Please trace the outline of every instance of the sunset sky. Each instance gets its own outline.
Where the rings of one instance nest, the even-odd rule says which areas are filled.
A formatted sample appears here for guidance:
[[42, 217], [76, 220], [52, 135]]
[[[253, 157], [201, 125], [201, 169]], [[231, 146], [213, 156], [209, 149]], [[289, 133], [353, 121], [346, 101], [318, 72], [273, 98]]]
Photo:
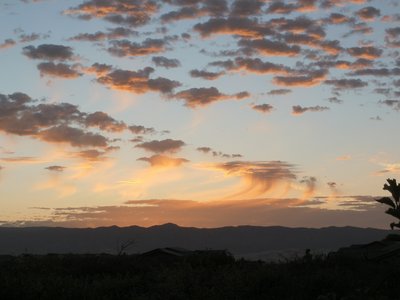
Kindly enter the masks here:
[[400, 2], [395, 0], [66, 0], [1, 0], [0, 9], [0, 226], [65, 226], [80, 227], [141, 225], [148, 226], [170, 222], [185, 226], [274, 225], [316, 227], [345, 225], [386, 228], [392, 219], [384, 214], [385, 207], [373, 201], [376, 196], [389, 196], [381, 189], [387, 178], [400, 178]]

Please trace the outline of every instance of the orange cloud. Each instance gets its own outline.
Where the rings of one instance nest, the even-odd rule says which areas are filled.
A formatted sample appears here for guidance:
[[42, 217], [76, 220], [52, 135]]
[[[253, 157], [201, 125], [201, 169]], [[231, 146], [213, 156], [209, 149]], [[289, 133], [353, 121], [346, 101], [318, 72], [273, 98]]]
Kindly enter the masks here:
[[327, 71], [323, 70], [318, 70], [310, 72], [306, 75], [296, 75], [282, 76], [278, 76], [274, 77], [273, 82], [275, 84], [281, 86], [292, 87], [290, 86], [309, 87], [321, 84], [321, 81], [325, 79]]
[[352, 156], [350, 155], [342, 155], [344, 156], [340, 156], [336, 158], [336, 160], [343, 161], [351, 160], [352, 158]]
[[304, 177], [301, 181], [300, 179], [300, 183], [305, 185], [305, 189], [303, 194], [303, 198], [305, 199], [309, 199], [310, 197], [314, 196], [316, 190], [317, 184], [317, 179], [314, 177]]
[[80, 66], [81, 71], [88, 74], [94, 74], [98, 76], [99, 77], [104, 75], [108, 73], [112, 70], [113, 67], [111, 65], [96, 63], [95, 63], [90, 66], [91, 67], [86, 67]]
[[181, 85], [179, 82], [171, 80], [166, 78], [160, 77], [153, 79], [149, 78], [150, 74], [154, 72], [154, 69], [150, 67], [145, 68], [137, 71], [122, 70], [118, 69], [97, 78], [97, 82], [101, 84], [105, 85], [113, 89], [127, 91], [136, 93], [141, 94], [153, 91], [164, 93], [170, 93], [177, 87]]
[[184, 163], [190, 162], [186, 159], [182, 158], [176, 158], [170, 157], [163, 155], [154, 155], [150, 157], [142, 157], [136, 160], [148, 162], [151, 166], [152, 167], [168, 168], [181, 166]]
[[[161, 199], [143, 200], [131, 200], [122, 205], [90, 207], [79, 207], [59, 208], [52, 210], [46, 221], [49, 226], [87, 227], [119, 225], [117, 226], [151, 226], [173, 222], [182, 226], [193, 227], [216, 227], [242, 225], [275, 225], [295, 227], [357, 226], [362, 227], [373, 227], [378, 228], [387, 225], [387, 217], [382, 212], [382, 208], [374, 204], [374, 199], [370, 196], [346, 196], [338, 199], [339, 208], [332, 209], [320, 208], [329, 198], [320, 196], [313, 201], [305, 202], [295, 198], [285, 198], [281, 199], [271, 198], [204, 202], [188, 200]], [[25, 225], [35, 225], [35, 221], [25, 220]], [[41, 220], [42, 224], [46, 223]]]
[[235, 65], [228, 69], [231, 70], [244, 70], [252, 73], [261, 74], [287, 74], [289, 69], [285, 66], [281, 64], [277, 64], [269, 62], [265, 62], [258, 58], [253, 59], [251, 58], [245, 58], [239, 57], [235, 59]]
[[367, 59], [374, 59], [378, 58], [382, 55], [383, 51], [382, 50], [372, 46], [368, 46], [366, 47], [356, 47], [348, 48], [347, 50], [348, 54], [355, 57]]
[[3, 49], [11, 48], [12, 47], [16, 45], [16, 42], [14, 40], [10, 39], [5, 39], [3, 43], [0, 43], [0, 50]]
[[390, 163], [385, 163], [381, 165], [385, 166], [383, 167], [385, 168], [381, 170], [377, 172], [376, 171], [376, 175], [381, 176], [383, 175], [388, 176], [388, 174], [400, 174], [400, 163], [396, 163], [388, 164]]
[[330, 24], [342, 24], [349, 23], [351, 19], [348, 17], [342, 14], [338, 13], [331, 13], [327, 20]]
[[39, 183], [34, 185], [35, 190], [53, 190], [57, 193], [56, 197], [61, 198], [69, 197], [77, 192], [77, 188], [73, 185], [63, 183], [57, 178], [54, 177], [44, 182]]
[[275, 189], [282, 184], [284, 185], [286, 190], [290, 187], [291, 182], [296, 179], [294, 168], [294, 166], [285, 162], [277, 161], [245, 162], [247, 161], [233, 161], [231, 162], [217, 164], [213, 166], [215, 169], [224, 171], [227, 176], [232, 176], [242, 178], [245, 187], [230, 197], [234, 198], [247, 197], [249, 196], [254, 197], [260, 196]]
[[0, 160], [4, 162], [15, 163], [31, 163], [35, 164], [36, 163], [41, 163], [45, 161], [39, 160], [39, 159], [35, 157], [29, 157], [23, 156], [25, 157], [6, 157], [0, 158]]
[[325, 0], [322, 2], [322, 6], [325, 8], [329, 8], [333, 6], [343, 6], [349, 3], [357, 4], [359, 5], [363, 4], [368, 0]]
[[166, 41], [161, 39], [151, 39], [149, 38], [140, 44], [135, 42], [131, 42], [127, 40], [117, 40], [111, 41], [112, 47], [108, 48], [108, 52], [113, 55], [120, 57], [131, 56], [140, 56], [153, 54], [163, 52], [165, 51]]
[[208, 37], [212, 35], [218, 34], [229, 35], [236, 35], [244, 37], [253, 38], [259, 38], [267, 34], [271, 34], [272, 32], [268, 25], [259, 23], [256, 20], [248, 18], [239, 18], [235, 17], [226, 19], [222, 18], [214, 18], [210, 19], [204, 23], [195, 24], [194, 29], [195, 31], [199, 32], [202, 37]]
[[126, 1], [112, 0], [108, 1], [88, 0], [77, 6], [64, 11], [64, 14], [71, 15], [76, 15], [82, 19], [88, 20], [94, 18], [103, 19], [110, 22], [118, 24], [128, 25], [132, 27], [141, 26], [149, 22], [152, 15], [158, 11], [158, 6], [155, 2], [150, 0], [132, 1]]
[[365, 21], [372, 21], [376, 18], [380, 16], [380, 10], [375, 8], [376, 7], [369, 6], [361, 9], [356, 12], [356, 15]]
[[315, 11], [317, 8], [316, 4], [318, 0], [299, 0], [296, 4], [294, 3], [287, 3], [279, 1], [273, 1], [269, 6], [267, 10], [268, 13], [277, 14], [289, 14], [293, 12], [302, 12], [302, 13]]
[[296, 56], [300, 54], [301, 49], [298, 45], [291, 46], [285, 43], [265, 39], [261, 39], [249, 40], [244, 39], [240, 40], [238, 44], [242, 47], [242, 51], [246, 53], [253, 53], [255, 52], [263, 55], [270, 56]]

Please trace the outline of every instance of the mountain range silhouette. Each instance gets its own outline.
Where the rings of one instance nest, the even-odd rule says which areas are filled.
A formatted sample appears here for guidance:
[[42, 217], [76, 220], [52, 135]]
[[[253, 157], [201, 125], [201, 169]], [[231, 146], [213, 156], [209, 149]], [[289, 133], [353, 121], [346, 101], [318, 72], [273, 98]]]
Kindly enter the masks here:
[[254, 258], [267, 258], [273, 254], [298, 252], [303, 254], [306, 249], [325, 252], [331, 251], [353, 244], [360, 244], [367, 243], [384, 238], [390, 231], [381, 229], [349, 227], [302, 228], [247, 226], [235, 226], [216, 228], [205, 228], [181, 227], [171, 223], [146, 228], [137, 226], [124, 227], [72, 228], [50, 227], [30, 227], [22, 228], [0, 227], [0, 254], [11, 254], [15, 255], [25, 253], [37, 254], [56, 253], [107, 253], [116, 254], [121, 246], [128, 241], [134, 240], [132, 246], [126, 249], [125, 253], [142, 253], [156, 248], [171, 247], [181, 247], [189, 250], [220, 249], [227, 250], [237, 257]]

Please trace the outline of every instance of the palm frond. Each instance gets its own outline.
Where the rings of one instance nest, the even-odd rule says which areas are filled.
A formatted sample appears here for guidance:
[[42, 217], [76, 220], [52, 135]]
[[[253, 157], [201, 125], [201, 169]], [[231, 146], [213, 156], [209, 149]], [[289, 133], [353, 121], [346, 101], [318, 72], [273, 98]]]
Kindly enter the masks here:
[[377, 202], [389, 205], [390, 206], [393, 208], [396, 208], [396, 204], [395, 203], [391, 198], [387, 197], [382, 197], [384, 198], [376, 199], [375, 199]]
[[386, 213], [393, 216], [398, 219], [400, 219], [400, 209], [388, 208], [390, 209], [387, 209], [385, 213]]

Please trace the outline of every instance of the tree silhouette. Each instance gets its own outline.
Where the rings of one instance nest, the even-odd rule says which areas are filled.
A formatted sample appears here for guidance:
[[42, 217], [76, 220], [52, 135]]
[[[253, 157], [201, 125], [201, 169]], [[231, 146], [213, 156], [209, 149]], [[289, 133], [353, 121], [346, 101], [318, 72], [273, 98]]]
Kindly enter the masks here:
[[391, 229], [394, 229], [394, 227], [400, 228], [400, 182], [398, 185], [395, 179], [387, 179], [388, 184], [385, 183], [383, 189], [388, 191], [392, 194], [392, 198], [388, 197], [385, 197], [375, 200], [386, 205], [391, 206], [384, 212], [398, 219], [399, 221], [398, 223], [392, 222], [390, 225]]
[[132, 239], [118, 244], [117, 247], [117, 254], [118, 256], [122, 255], [126, 253], [125, 250], [126, 250], [132, 246], [133, 246], [135, 242], [136, 241]]

